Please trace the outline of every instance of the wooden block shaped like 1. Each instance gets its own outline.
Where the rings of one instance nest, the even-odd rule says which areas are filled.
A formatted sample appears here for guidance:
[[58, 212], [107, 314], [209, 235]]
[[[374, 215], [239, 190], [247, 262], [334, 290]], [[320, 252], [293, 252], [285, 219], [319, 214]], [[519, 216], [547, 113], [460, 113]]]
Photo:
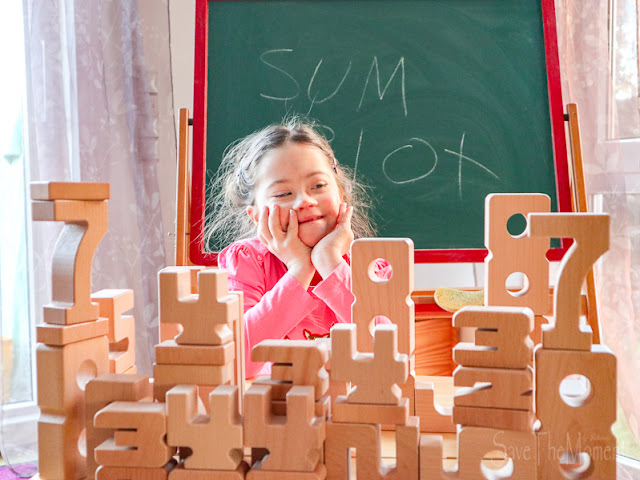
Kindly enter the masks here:
[[91, 299], [99, 304], [101, 317], [109, 318], [109, 337], [110, 346], [109, 372], [114, 373], [123, 373], [135, 365], [135, 321], [133, 316], [123, 316], [122, 314], [134, 307], [134, 292], [130, 289], [105, 289], [91, 295]]
[[210, 268], [199, 271], [197, 276], [198, 286], [198, 294], [192, 294], [192, 270], [188, 267], [167, 267], [159, 272], [160, 323], [181, 323], [184, 330], [174, 338], [178, 344], [193, 345], [221, 345], [232, 341], [234, 336], [231, 323], [239, 320], [239, 296], [228, 292], [228, 279], [226, 271], [218, 268]]
[[531, 236], [548, 237], [573, 238], [575, 241], [563, 257], [560, 267], [554, 295], [554, 324], [542, 326], [542, 345], [546, 348], [589, 351], [592, 343], [592, 332], [591, 327], [580, 323], [582, 285], [590, 269], [597, 259], [609, 249], [609, 216], [604, 214], [573, 213], [537, 214], [529, 214], [530, 232]]
[[239, 414], [237, 397], [238, 391], [237, 386], [219, 386], [210, 393], [210, 417], [197, 410], [197, 387], [190, 385], [180, 385], [173, 388], [166, 393], [168, 419], [167, 430], [167, 441], [169, 445], [180, 447], [189, 447], [193, 454], [184, 460], [184, 469], [222, 470], [235, 471], [242, 461], [243, 455], [243, 430], [242, 419]]
[[[414, 286], [414, 247], [411, 239], [399, 238], [378, 238], [376, 239], [358, 239], [352, 243], [352, 291], [355, 297], [355, 301], [352, 307], [352, 320], [357, 326], [357, 347], [359, 352], [373, 352], [372, 326], [375, 316], [384, 316], [398, 326], [398, 351], [411, 357], [415, 348], [415, 306], [411, 296]], [[388, 260], [389, 266], [383, 274], [386, 278], [379, 278], [373, 270], [378, 259]]]
[[325, 438], [325, 417], [314, 417], [314, 388], [309, 386], [293, 386], [287, 394], [286, 417], [273, 416], [271, 412], [271, 387], [267, 385], [252, 385], [245, 394], [245, 446], [257, 448], [265, 448], [269, 450], [269, 456], [262, 460], [261, 470], [307, 472], [314, 472], [322, 457], [322, 449]]
[[[485, 200], [485, 245], [489, 251], [485, 261], [485, 306], [514, 306], [531, 308], [535, 314], [544, 314], [548, 311], [549, 265], [545, 255], [550, 245], [548, 239], [528, 236], [526, 228], [522, 234], [514, 236], [509, 233], [506, 223], [515, 215], [522, 215], [525, 219], [530, 212], [550, 212], [550, 198], [543, 194], [489, 194]], [[514, 273], [522, 273], [525, 277], [525, 287], [517, 293], [508, 290], [506, 283], [509, 276]]]
[[51, 201], [33, 201], [32, 206], [32, 218], [37, 221], [63, 221], [65, 224], [54, 249], [52, 264], [52, 302], [44, 307], [44, 320], [48, 323], [63, 325], [74, 324], [98, 319], [99, 313], [98, 305], [91, 302], [91, 266], [94, 254], [99, 243], [107, 231], [108, 213], [107, 201], [53, 200]]
[[457, 344], [453, 352], [455, 362], [460, 365], [472, 367], [507, 368], [522, 369], [527, 367], [532, 357], [533, 343], [529, 337], [534, 325], [534, 319], [532, 311], [528, 308], [508, 307], [486, 307], [470, 306], [459, 310], [453, 317], [454, 327], [476, 327], [474, 344], [466, 342]]
[[251, 355], [252, 361], [263, 362], [273, 362], [271, 377], [274, 380], [290, 382], [294, 385], [303, 385], [313, 386], [316, 400], [322, 397], [327, 392], [329, 385], [329, 376], [324, 367], [329, 358], [329, 349], [327, 343], [302, 340], [264, 340], [253, 348]]
[[94, 418], [94, 427], [99, 428], [108, 428], [114, 430], [114, 436], [104, 442], [95, 449], [95, 458], [100, 465], [117, 467], [121, 466], [130, 467], [162, 467], [169, 461], [175, 452], [175, 448], [170, 447], [165, 443], [166, 429], [166, 411], [163, 403], [115, 401], [99, 411]]
[[408, 377], [408, 360], [407, 355], [398, 353], [398, 342], [397, 333], [399, 328], [395, 325], [378, 325], [375, 330], [373, 353], [361, 353], [356, 350], [356, 332], [357, 326], [353, 324], [337, 324], [331, 329], [332, 349], [332, 360], [331, 373], [333, 380], [350, 381], [354, 386], [348, 396], [348, 403], [400, 405], [401, 391], [398, 385], [404, 383]]

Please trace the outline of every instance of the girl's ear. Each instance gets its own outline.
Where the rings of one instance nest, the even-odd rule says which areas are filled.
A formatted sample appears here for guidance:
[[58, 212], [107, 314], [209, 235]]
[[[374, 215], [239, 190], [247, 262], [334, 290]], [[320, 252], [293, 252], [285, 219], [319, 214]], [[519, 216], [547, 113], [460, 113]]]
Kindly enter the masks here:
[[257, 224], [259, 220], [258, 209], [254, 206], [250, 205], [246, 207], [246, 211], [248, 215], [255, 224]]

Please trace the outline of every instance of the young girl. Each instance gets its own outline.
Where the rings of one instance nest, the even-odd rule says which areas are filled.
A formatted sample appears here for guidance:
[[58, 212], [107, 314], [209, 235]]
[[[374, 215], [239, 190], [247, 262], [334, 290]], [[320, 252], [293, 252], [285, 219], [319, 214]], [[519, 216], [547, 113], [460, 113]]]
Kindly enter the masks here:
[[264, 339], [310, 339], [328, 336], [333, 323], [351, 321], [351, 308], [354, 298], [350, 291], [351, 275], [348, 251], [354, 237], [373, 236], [373, 230], [367, 214], [368, 207], [363, 201], [365, 190], [353, 180], [352, 174], [343, 166], [339, 165], [329, 144], [310, 123], [294, 118], [282, 124], [269, 126], [242, 139], [225, 152], [219, 172], [218, 191], [213, 198], [214, 218], [207, 227], [206, 242], [213, 238], [223, 244], [236, 240], [218, 254], [219, 266], [227, 270], [229, 277], [229, 289], [244, 291], [245, 363], [247, 378], [270, 372], [270, 365], [251, 361], [251, 348]]

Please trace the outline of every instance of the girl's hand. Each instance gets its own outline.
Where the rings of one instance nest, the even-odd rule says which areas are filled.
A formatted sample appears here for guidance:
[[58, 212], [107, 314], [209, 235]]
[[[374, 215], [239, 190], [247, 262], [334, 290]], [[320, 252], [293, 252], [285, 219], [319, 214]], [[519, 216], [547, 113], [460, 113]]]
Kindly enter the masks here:
[[336, 225], [333, 231], [328, 234], [316, 244], [311, 253], [311, 260], [315, 269], [319, 272], [323, 279], [330, 275], [333, 271], [340, 263], [344, 254], [348, 251], [354, 239], [354, 235], [351, 226], [351, 220], [353, 211], [353, 207], [344, 202], [340, 204]]
[[280, 221], [280, 207], [276, 204], [270, 209], [265, 206], [259, 218], [257, 235], [260, 241], [277, 257], [285, 264], [289, 272], [306, 290], [309, 286], [316, 270], [311, 261], [311, 248], [304, 244], [298, 237], [298, 224], [297, 215], [293, 209], [289, 211], [289, 225], [284, 231]]

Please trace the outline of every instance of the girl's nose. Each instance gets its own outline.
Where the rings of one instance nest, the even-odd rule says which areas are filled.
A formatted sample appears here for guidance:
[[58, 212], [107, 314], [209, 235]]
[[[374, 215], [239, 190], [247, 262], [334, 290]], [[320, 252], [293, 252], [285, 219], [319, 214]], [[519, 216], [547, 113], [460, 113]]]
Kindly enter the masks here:
[[294, 205], [294, 209], [299, 209], [306, 208], [311, 206], [315, 206], [317, 203], [313, 197], [306, 192], [300, 192], [296, 197]]

